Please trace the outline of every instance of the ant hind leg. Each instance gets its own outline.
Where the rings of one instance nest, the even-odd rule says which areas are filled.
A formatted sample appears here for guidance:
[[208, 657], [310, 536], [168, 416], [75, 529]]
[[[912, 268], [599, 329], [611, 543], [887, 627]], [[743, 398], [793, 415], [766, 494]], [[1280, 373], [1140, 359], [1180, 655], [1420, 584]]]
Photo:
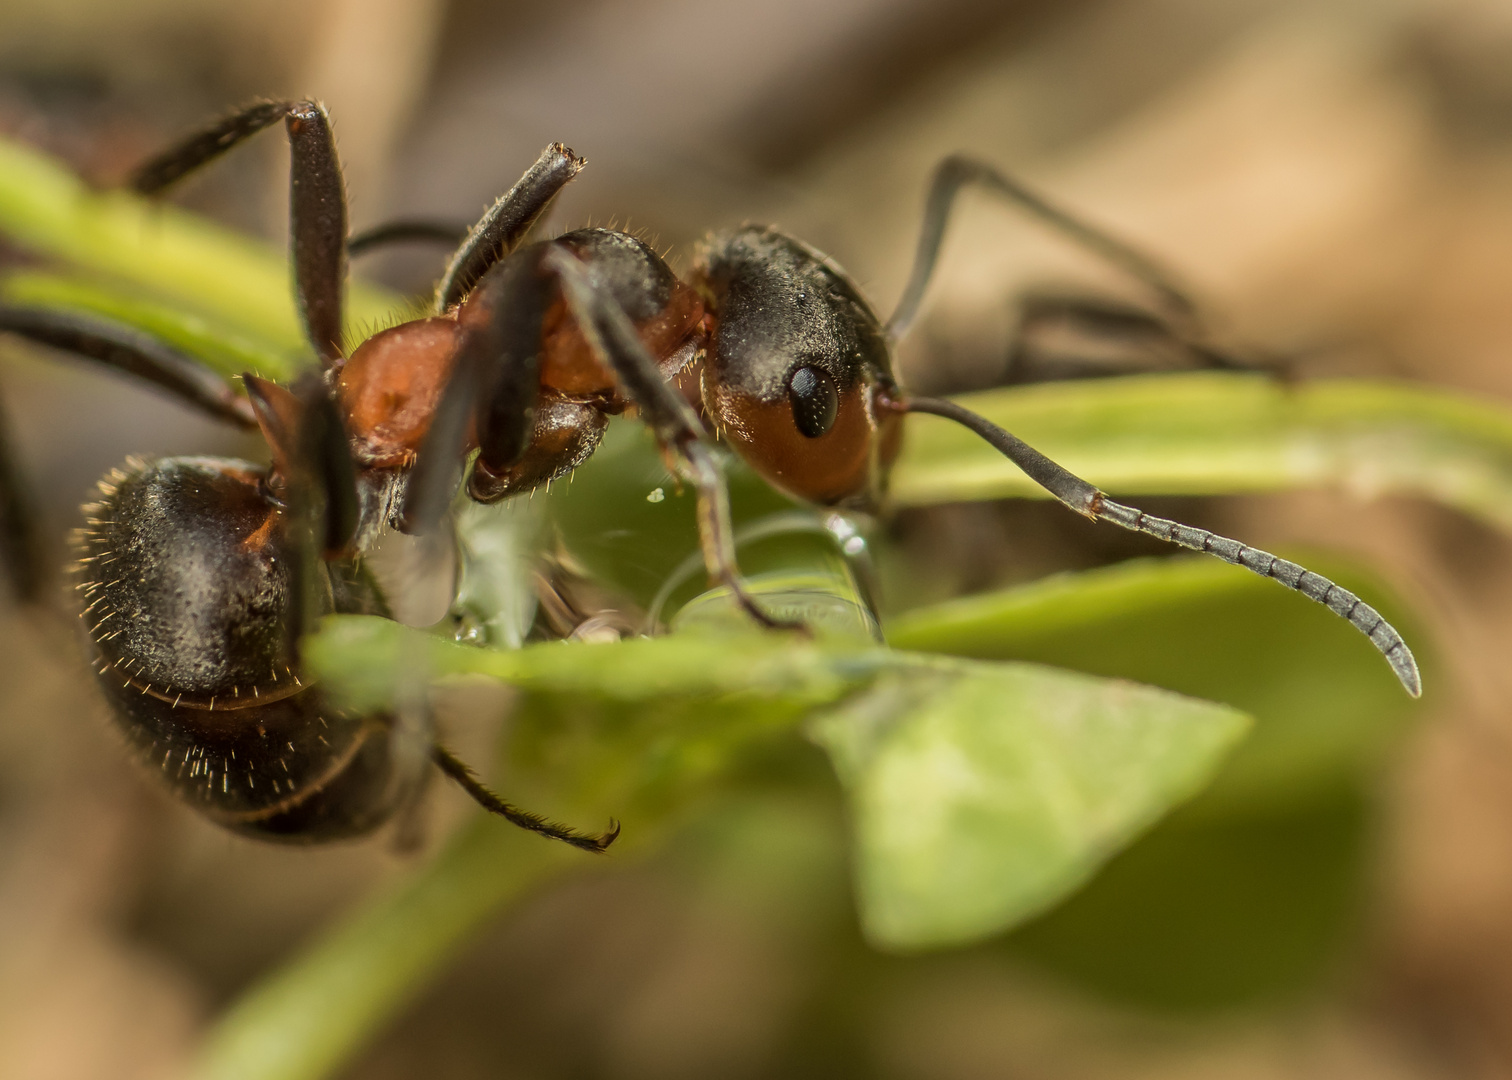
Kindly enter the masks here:
[[178, 142], [136, 169], [128, 185], [140, 194], [154, 195], [283, 118], [291, 151], [290, 234], [297, 299], [308, 339], [326, 365], [338, 362], [342, 354], [341, 346], [346, 265], [347, 214], [345, 190], [329, 118], [322, 106], [312, 101], [261, 102], [254, 104]]
[[[256, 426], [246, 402], [236, 395], [219, 375], [158, 339], [135, 328], [86, 315], [47, 308], [0, 304], [0, 333], [96, 362], [165, 390], [180, 401], [213, 418], [247, 430]], [[40, 597], [45, 577], [40, 540], [36, 533], [34, 503], [17, 463], [8, 428], [0, 415], [0, 562], [17, 599], [33, 603]]]
[[620, 835], [620, 824], [612, 819], [608, 831], [598, 835], [586, 834], [532, 812], [521, 809], [503, 799], [482, 783], [468, 766], [438, 742], [432, 747], [432, 759], [441, 771], [460, 786], [476, 802], [486, 810], [504, 818], [520, 828], [553, 839], [559, 840], [579, 849], [595, 853], [603, 853]]

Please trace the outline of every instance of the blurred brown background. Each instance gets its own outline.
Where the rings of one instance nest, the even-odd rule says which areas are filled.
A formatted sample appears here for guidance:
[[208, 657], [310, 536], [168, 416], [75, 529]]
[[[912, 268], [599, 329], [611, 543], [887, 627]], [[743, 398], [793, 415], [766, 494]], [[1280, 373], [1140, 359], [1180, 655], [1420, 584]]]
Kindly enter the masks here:
[[[470, 221], [550, 140], [563, 140], [591, 161], [558, 210], [562, 222], [628, 223], [681, 253], [706, 228], [752, 219], [775, 222], [836, 256], [885, 310], [902, 286], [930, 165], [962, 148], [1009, 168], [1172, 264], [1218, 314], [1225, 339], [1298, 359], [1302, 374], [1386, 373], [1512, 400], [1512, 7], [1504, 0], [827, 0], [557, 0], [272, 0], [255, 6], [214, 0], [14, 0], [0, 7], [0, 130], [55, 152], [103, 183], [193, 124], [254, 96], [316, 95], [331, 107], [347, 168], [354, 229], [402, 212]], [[906, 963], [861, 956], [828, 836], [795, 841], [780, 814], [724, 823], [779, 846], [799, 888], [764, 883], [718, 836], [647, 866], [581, 880], [533, 902], [480, 942], [349, 1073], [360, 1077], [647, 1077], [841, 1075], [899, 1077], [1512, 1077], [1512, 557], [1508, 540], [1445, 511], [1356, 493], [1245, 500], [1221, 507], [1227, 528], [1262, 546], [1302, 542], [1356, 553], [1394, 583], [1436, 635], [1442, 676], [1382, 792], [1384, 820], [1357, 933], [1316, 984], [1261, 1006], [1173, 1016], [1105, 1000], [978, 950]], [[410, 864], [383, 841], [306, 852], [266, 848], [226, 836], [170, 804], [127, 766], [73, 651], [69, 629], [5, 611], [0, 656], [0, 1076], [73, 1078], [170, 1076], [216, 1009], [346, 906]], [[1118, 292], [1120, 281], [1001, 208], [973, 198], [955, 223], [931, 305], [902, 355], [905, 380], [931, 392], [991, 385], [1000, 375], [1017, 292], [1050, 282]], [[59, 544], [92, 480], [129, 453], [238, 451], [236, 441], [142, 392], [10, 349], [3, 385]], [[245, 229], [280, 235], [287, 154], [268, 136], [187, 187], [183, 201]], [[1041, 530], [1013, 551], [1054, 568], [1045, 515], [974, 509], [952, 517], [941, 559], [978, 585], [1003, 577], [1008, 526]], [[401, 288], [423, 288], [440, 257], [422, 249], [373, 258], [362, 269]], [[467, 808], [445, 791], [432, 830], [441, 835]], [[459, 739], [485, 757], [490, 728], [475, 723]]]

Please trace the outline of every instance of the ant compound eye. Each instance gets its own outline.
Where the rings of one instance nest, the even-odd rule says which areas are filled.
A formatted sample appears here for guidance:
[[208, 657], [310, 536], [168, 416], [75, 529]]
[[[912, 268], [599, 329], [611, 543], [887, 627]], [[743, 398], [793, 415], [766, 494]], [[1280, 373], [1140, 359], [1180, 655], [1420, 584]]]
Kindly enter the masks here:
[[794, 371], [789, 380], [789, 397], [795, 423], [801, 434], [808, 438], [818, 438], [829, 432], [836, 419], [839, 403], [839, 392], [833, 379], [822, 370], [811, 366], [803, 366]]

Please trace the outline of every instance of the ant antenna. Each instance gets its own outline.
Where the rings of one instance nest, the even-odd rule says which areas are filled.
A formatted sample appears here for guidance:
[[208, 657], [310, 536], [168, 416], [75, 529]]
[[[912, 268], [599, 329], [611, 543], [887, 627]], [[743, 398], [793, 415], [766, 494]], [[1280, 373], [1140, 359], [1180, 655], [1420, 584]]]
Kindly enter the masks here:
[[612, 819], [608, 831], [598, 836], [588, 835], [561, 824], [550, 821], [542, 816], [516, 807], [504, 800], [479, 781], [471, 769], [438, 742], [432, 746], [432, 759], [441, 771], [457, 783], [484, 809], [503, 817], [520, 828], [560, 841], [589, 852], [602, 853], [616, 840], [620, 832], [620, 824]]
[[1399, 633], [1376, 610], [1348, 590], [1295, 563], [1211, 532], [1154, 516], [1116, 502], [1001, 427], [949, 400], [913, 397], [904, 404], [905, 411], [930, 414], [949, 419], [975, 432], [1065, 505], [1092, 520], [1109, 522], [1131, 531], [1146, 534], [1190, 550], [1203, 552], [1271, 579], [1329, 608], [1365, 635], [1388, 662], [1405, 689], [1413, 698], [1421, 695], [1421, 677], [1413, 655]]

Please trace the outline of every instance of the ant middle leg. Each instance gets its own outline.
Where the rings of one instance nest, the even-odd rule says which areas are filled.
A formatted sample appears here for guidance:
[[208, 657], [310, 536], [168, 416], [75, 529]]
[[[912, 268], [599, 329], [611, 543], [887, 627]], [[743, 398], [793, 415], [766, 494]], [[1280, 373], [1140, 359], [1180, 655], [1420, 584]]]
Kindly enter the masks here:
[[348, 256], [355, 258], [383, 247], [405, 243], [437, 243], [456, 248], [467, 239], [470, 229], [465, 225], [428, 219], [397, 219], [349, 236], [347, 243]]
[[548, 208], [560, 190], [578, 174], [587, 162], [559, 143], [549, 145], [515, 185], [499, 198], [473, 227], [428, 219], [400, 219], [379, 225], [348, 238], [347, 250], [352, 257], [396, 243], [432, 242], [449, 244], [455, 249], [436, 288], [433, 307], [439, 315], [464, 299], [493, 266], [517, 248]]
[[245, 402], [226, 383], [221, 376], [152, 335], [125, 325], [96, 317], [50, 308], [0, 304], [0, 332], [96, 362], [165, 390], [181, 402], [213, 418], [248, 430], [257, 426]]
[[735, 601], [758, 623], [772, 629], [804, 630], [803, 623], [780, 620], [767, 613], [745, 587], [737, 564], [727, 488], [718, 462], [702, 439], [702, 424], [685, 398], [669, 383], [646, 348], [628, 316], [607, 290], [595, 282], [589, 269], [565, 247], [553, 245], [546, 250], [544, 263], [562, 283], [563, 293], [575, 320], [602, 361], [614, 372], [626, 396], [636, 405], [642, 420], [648, 424], [683, 479], [693, 486], [698, 500], [698, 521], [701, 547], [710, 579], [728, 588]]
[[1017, 324], [1010, 340], [1001, 386], [1192, 369], [1280, 373], [1278, 364], [1242, 357], [1217, 348], [1190, 333], [1189, 329], [1147, 309], [1099, 297], [1050, 293], [1032, 293], [1019, 300]]

